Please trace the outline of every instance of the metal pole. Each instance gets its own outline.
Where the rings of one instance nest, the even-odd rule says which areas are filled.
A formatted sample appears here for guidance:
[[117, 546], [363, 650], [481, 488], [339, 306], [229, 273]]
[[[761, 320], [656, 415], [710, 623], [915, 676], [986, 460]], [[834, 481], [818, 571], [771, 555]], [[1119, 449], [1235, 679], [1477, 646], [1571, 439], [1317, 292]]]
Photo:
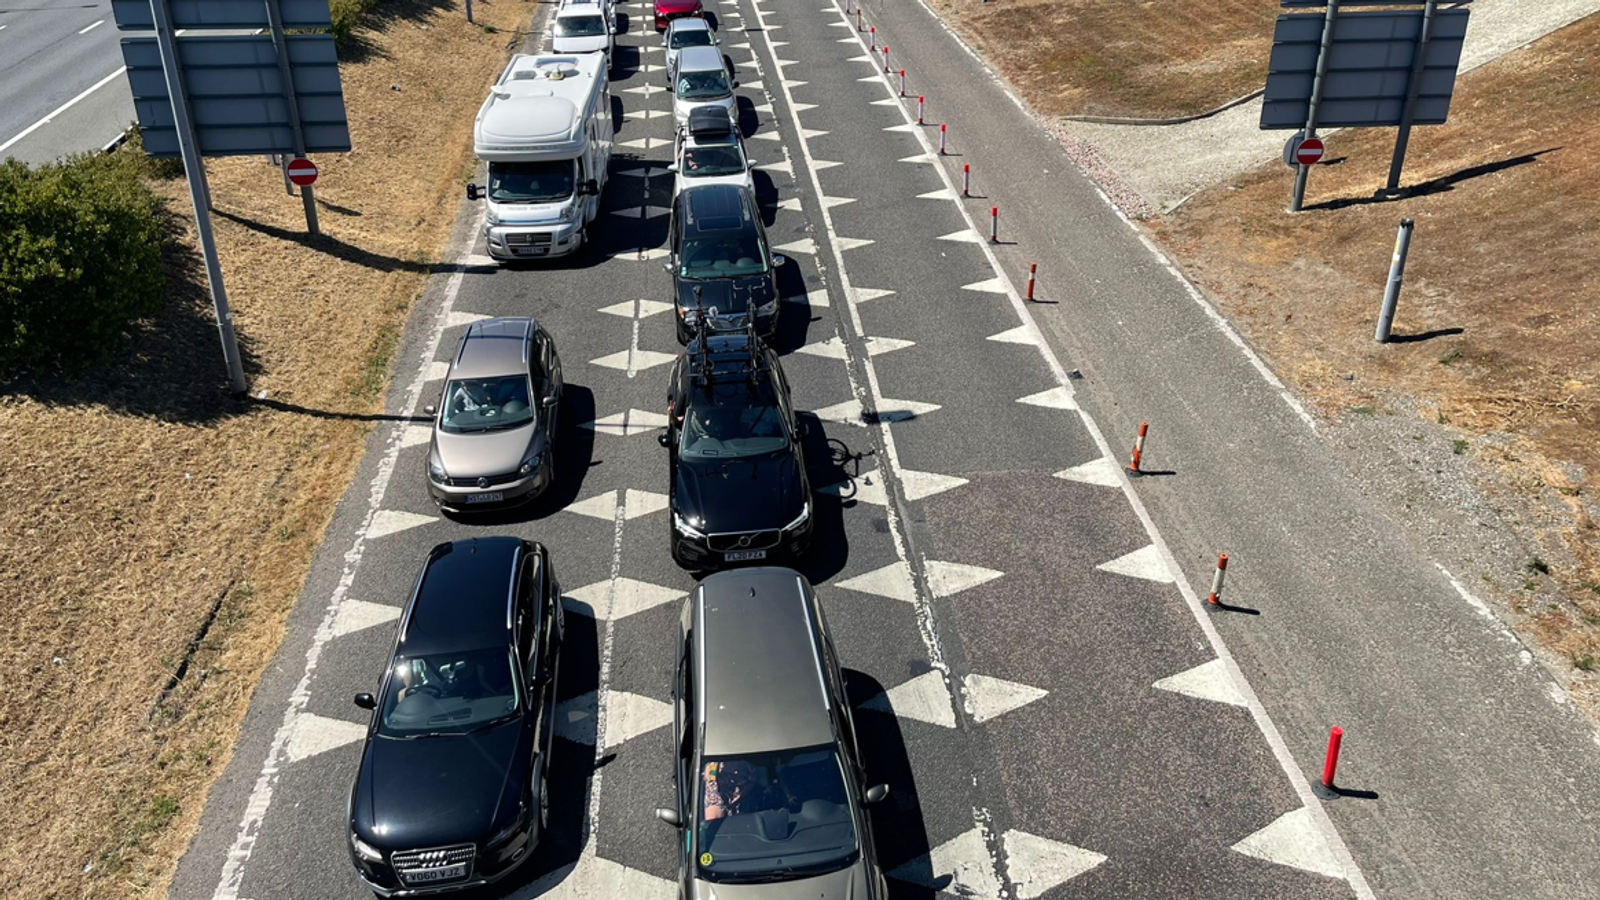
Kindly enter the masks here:
[[[278, 0], [265, 0], [270, 29], [274, 43], [287, 111], [289, 116], [294, 149], [296, 158], [305, 158], [306, 148], [291, 66], [289, 60]], [[312, 235], [320, 235], [320, 231], [313, 188], [306, 184], [301, 190], [308, 231]]]
[[474, 24], [472, 0], [465, 0], [465, 11], [466, 19], [470, 24]]
[[[1327, 0], [1324, 24], [1311, 96], [1309, 101], [1307, 123], [1304, 132], [1306, 139], [1316, 137], [1316, 125], [1337, 15], [1339, 0]], [[1291, 211], [1301, 211], [1310, 166], [1298, 164], [1291, 202]]]
[[196, 229], [204, 261], [232, 392], [241, 395], [248, 390], [230, 311], [207, 206], [203, 166], [195, 140], [185, 92], [179, 68], [166, 0], [151, 0], [153, 20], [167, 88], [172, 101], [176, 134], [194, 208]]
[[294, 187], [287, 174], [287, 168], [289, 157], [283, 154], [272, 154], [270, 157], [273, 163], [280, 171], [287, 196], [295, 196]]
[[1386, 184], [1385, 192], [1391, 194], [1398, 191], [1407, 146], [1424, 73], [1426, 53], [1430, 39], [1436, 5], [1436, 0], [1426, 0], [1405, 102]]
[[1403, 272], [1414, 228], [1413, 219], [1402, 219], [1396, 239], [1388, 280], [1381, 310], [1375, 333], [1376, 342], [1385, 344], [1389, 341], [1394, 317], [1396, 313], [1398, 298], [1403, 280]]

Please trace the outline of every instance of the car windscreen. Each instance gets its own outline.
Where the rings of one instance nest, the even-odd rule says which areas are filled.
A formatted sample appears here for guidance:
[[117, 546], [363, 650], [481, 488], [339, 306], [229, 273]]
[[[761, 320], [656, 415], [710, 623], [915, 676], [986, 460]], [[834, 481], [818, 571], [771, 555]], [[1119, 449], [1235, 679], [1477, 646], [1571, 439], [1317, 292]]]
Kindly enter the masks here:
[[519, 696], [509, 648], [485, 648], [468, 651], [397, 657], [382, 708], [379, 732], [392, 738], [466, 732], [516, 713], [519, 708]]
[[528, 378], [522, 374], [485, 378], [454, 379], [447, 383], [440, 422], [441, 429], [449, 433], [466, 433], [504, 430], [522, 426], [534, 420], [534, 411], [531, 405]]
[[789, 436], [780, 410], [761, 389], [746, 384], [718, 385], [711, 389], [711, 396], [696, 398], [685, 416], [679, 452], [682, 457], [701, 459], [728, 459], [768, 454], [788, 447]]
[[554, 28], [554, 36], [559, 37], [598, 37], [606, 34], [605, 20], [600, 16], [571, 16], [557, 18]]
[[712, 44], [712, 33], [706, 29], [675, 29], [670, 38], [670, 48], [675, 49], [694, 46], [708, 46]]
[[505, 203], [549, 203], [568, 199], [573, 195], [576, 178], [576, 163], [572, 160], [531, 162], [489, 162], [487, 196], [493, 201]]
[[712, 881], [732, 882], [807, 877], [842, 868], [857, 859], [858, 843], [841, 762], [833, 746], [732, 758], [707, 759], [702, 766], [695, 827], [695, 855], [700, 875]]
[[745, 162], [737, 147], [731, 146], [691, 147], [684, 150], [681, 172], [685, 177], [709, 177], [739, 174], [745, 170]]
[[763, 273], [767, 270], [765, 257], [756, 234], [751, 230], [730, 232], [713, 237], [691, 238], [683, 240], [679, 253], [679, 275], [690, 278], [714, 278], [748, 276]]
[[727, 74], [724, 70], [682, 72], [677, 83], [677, 96], [683, 99], [713, 99], [729, 96], [732, 91]]

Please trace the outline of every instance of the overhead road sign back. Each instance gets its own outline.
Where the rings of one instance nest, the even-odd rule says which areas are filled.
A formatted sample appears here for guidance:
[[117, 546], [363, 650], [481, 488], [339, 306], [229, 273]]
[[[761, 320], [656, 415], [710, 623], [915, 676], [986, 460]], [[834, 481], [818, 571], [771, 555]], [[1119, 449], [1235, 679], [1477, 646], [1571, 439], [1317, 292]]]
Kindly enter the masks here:
[[[269, 24], [266, 4], [261, 0], [169, 0], [168, 6], [172, 27], [176, 29], [216, 29], [267, 28]], [[302, 29], [331, 28], [329, 0], [279, 0], [283, 28]], [[112, 9], [117, 28], [124, 31], [144, 31], [155, 30], [150, 0], [112, 0]]]
[[[327, 34], [287, 35], [286, 44], [305, 141], [303, 152], [296, 147], [274, 43], [270, 35], [205, 36], [186, 35], [176, 43], [200, 153], [207, 156], [348, 152], [351, 148], [333, 37]], [[155, 38], [122, 38], [122, 48], [146, 152], [156, 157], [178, 157], [179, 151], [171, 104]]]
[[[1343, 12], [1336, 19], [1317, 119], [1317, 127], [1376, 127], [1401, 125], [1423, 22], [1422, 9]], [[1307, 121], [1324, 21], [1322, 16], [1284, 13], [1277, 21], [1260, 122], [1261, 130], [1304, 128]], [[1445, 9], [1436, 11], [1427, 43], [1412, 124], [1443, 124], [1446, 120], [1469, 17], [1468, 9]], [[1285, 5], [1309, 6], [1314, 4], [1284, 0]], [[1358, 4], [1341, 0], [1340, 7]]]

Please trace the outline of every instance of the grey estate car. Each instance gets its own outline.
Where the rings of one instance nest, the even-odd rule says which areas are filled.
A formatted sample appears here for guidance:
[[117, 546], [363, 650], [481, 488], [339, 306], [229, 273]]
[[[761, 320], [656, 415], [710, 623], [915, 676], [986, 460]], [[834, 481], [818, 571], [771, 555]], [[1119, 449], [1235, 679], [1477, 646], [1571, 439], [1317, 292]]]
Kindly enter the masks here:
[[704, 579], [683, 607], [674, 695], [677, 807], [656, 809], [656, 817], [682, 830], [680, 873], [682, 900], [814, 900], [818, 898], [885, 898], [886, 886], [877, 861], [865, 808], [888, 795], [887, 785], [867, 786], [836, 654], [814, 592], [800, 574], [787, 568], [763, 567], [722, 572]]
[[553, 443], [563, 385], [561, 364], [550, 336], [532, 318], [507, 316], [470, 324], [450, 365], [440, 403], [425, 410], [434, 419], [428, 465], [428, 487], [438, 506], [451, 511], [488, 508], [529, 500], [543, 492], [553, 480]]

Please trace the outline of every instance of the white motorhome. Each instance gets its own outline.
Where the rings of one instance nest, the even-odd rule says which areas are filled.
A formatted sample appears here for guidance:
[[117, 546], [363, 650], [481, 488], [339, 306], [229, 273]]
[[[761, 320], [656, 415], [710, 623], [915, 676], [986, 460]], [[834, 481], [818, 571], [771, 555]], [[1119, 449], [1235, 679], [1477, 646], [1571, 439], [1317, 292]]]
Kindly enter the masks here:
[[468, 184], [468, 198], [487, 200], [485, 231], [489, 254], [498, 260], [566, 255], [580, 248], [587, 225], [596, 217], [614, 141], [609, 84], [605, 54], [539, 55], [517, 54], [494, 85], [476, 117], [474, 133], [476, 155], [488, 164], [487, 185]]

